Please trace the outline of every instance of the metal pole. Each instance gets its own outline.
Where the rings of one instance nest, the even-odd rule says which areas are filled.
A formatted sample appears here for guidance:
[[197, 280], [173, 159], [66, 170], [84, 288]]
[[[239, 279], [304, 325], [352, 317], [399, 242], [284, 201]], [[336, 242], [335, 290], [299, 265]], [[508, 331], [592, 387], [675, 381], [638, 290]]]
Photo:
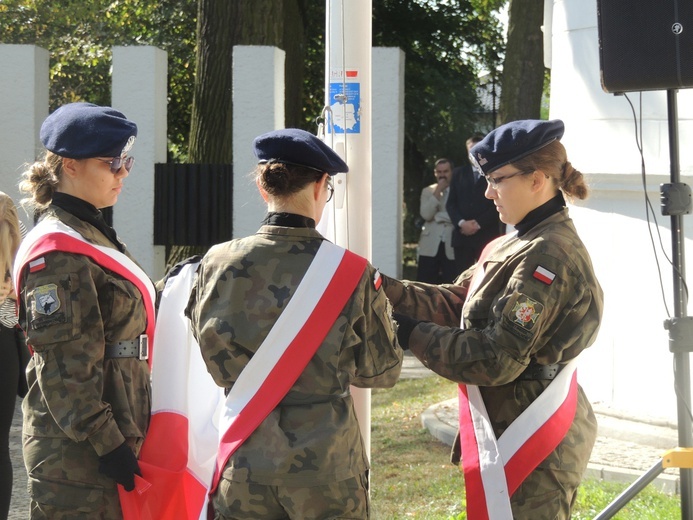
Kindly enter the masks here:
[[[372, 256], [371, 237], [371, 177], [372, 173], [371, 100], [372, 0], [326, 0], [326, 48], [325, 105], [330, 108], [325, 129], [326, 136], [325, 140], [349, 165], [349, 173], [335, 176], [334, 217], [334, 242], [370, 260]], [[370, 458], [370, 390], [352, 387], [351, 391], [365, 446]]]
[[606, 520], [611, 518], [660, 474], [664, 471], [662, 463], [662, 458], [657, 463], [650, 468], [647, 472], [640, 477], [623, 492], [592, 520]]
[[[674, 359], [675, 366], [674, 383], [676, 388], [677, 402], [678, 433], [679, 447], [693, 447], [693, 437], [689, 412], [689, 405], [691, 392], [690, 385], [690, 361], [688, 352], [674, 352]], [[683, 317], [687, 315], [687, 295], [685, 291], [685, 264], [683, 222], [682, 215], [671, 215], [671, 224], [673, 273], [675, 317]], [[670, 164], [670, 175], [672, 185], [680, 182], [679, 146], [678, 125], [677, 90], [671, 88], [667, 93]], [[686, 520], [693, 520], [693, 489], [692, 470], [687, 468], [680, 468], [681, 496], [681, 519]]]

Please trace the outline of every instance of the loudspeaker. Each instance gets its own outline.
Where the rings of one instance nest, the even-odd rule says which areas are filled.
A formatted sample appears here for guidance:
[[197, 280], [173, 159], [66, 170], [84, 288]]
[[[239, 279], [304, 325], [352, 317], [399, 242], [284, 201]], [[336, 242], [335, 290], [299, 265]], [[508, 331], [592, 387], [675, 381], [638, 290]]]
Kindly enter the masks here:
[[602, 88], [607, 92], [618, 93], [633, 91], [678, 89], [693, 87], [693, 0], [597, 0], [600, 66]]

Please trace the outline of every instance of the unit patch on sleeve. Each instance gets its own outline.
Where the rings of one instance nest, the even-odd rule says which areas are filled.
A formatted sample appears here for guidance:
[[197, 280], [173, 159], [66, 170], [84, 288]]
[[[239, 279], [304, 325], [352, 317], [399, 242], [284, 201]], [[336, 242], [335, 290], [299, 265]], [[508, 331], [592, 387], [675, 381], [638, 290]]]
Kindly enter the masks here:
[[33, 303], [34, 311], [38, 314], [49, 316], [57, 312], [61, 305], [61, 304], [58, 294], [57, 286], [54, 284], [46, 284], [36, 288], [33, 293]]
[[505, 328], [509, 329], [513, 334], [526, 340], [532, 337], [534, 333], [533, 329], [544, 311], [544, 305], [541, 303], [521, 293], [516, 293], [505, 308], [503, 316], [503, 321]]
[[57, 285], [52, 283], [38, 286], [30, 293], [31, 327], [34, 331], [57, 324], [67, 323], [67, 318], [66, 311], [69, 311], [64, 304], [69, 302], [61, 301], [61, 291]]
[[543, 310], [543, 305], [523, 295], [523, 297], [516, 302], [512, 311], [514, 314], [514, 322], [529, 330], [531, 330]]
[[538, 265], [533, 274], [534, 278], [548, 285], [552, 284], [556, 276], [556, 274], [543, 267], [544, 266]]

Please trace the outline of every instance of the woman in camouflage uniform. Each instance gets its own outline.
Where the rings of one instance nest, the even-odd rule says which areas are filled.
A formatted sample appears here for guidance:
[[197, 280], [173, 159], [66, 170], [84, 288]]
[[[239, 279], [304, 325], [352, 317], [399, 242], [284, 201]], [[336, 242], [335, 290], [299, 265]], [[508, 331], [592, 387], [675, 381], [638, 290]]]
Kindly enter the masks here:
[[[400, 375], [402, 353], [395, 336], [389, 305], [381, 288], [379, 273], [364, 260], [365, 268], [343, 307], [336, 309], [336, 321], [329, 326], [314, 355], [282, 399], [240, 447], [228, 458], [212, 501], [217, 519], [286, 519], [369, 518], [368, 475], [369, 464], [349, 391], [351, 384], [360, 387], [392, 387]], [[334, 152], [315, 136], [295, 128], [266, 133], [255, 140], [255, 152], [260, 162], [255, 179], [269, 210], [257, 234], [213, 247], [202, 261], [186, 313], [190, 316], [207, 368], [217, 384], [229, 392], [258, 351], [276, 346], [262, 343], [290, 305], [306, 306], [308, 302], [291, 300], [325, 239], [314, 229], [332, 192], [330, 176], [349, 168]]]
[[[435, 286], [384, 278], [385, 291], [395, 308], [395, 318], [399, 323], [398, 338], [430, 369], [448, 379], [464, 384], [461, 393], [477, 386], [493, 434], [497, 439], [548, 387], [566, 365], [594, 342], [602, 315], [603, 295], [587, 252], [568, 214], [563, 194], [582, 199], [588, 194], [583, 177], [567, 160], [566, 151], [560, 142], [564, 129], [563, 122], [526, 120], [509, 123], [494, 130], [471, 149], [471, 156], [488, 181], [486, 196], [494, 201], [502, 222], [515, 226], [516, 231], [489, 244], [478, 264], [460, 275], [454, 284]], [[513, 490], [507, 485], [503, 515], [489, 515], [495, 520], [511, 518], [520, 519], [567, 519], [596, 437], [596, 419], [582, 389], [573, 381], [573, 411], [561, 426], [565, 428], [546, 449], [546, 455], [535, 456], [534, 465], [523, 468], [532, 472]], [[473, 445], [462, 422], [465, 475], [476, 459], [484, 460], [483, 449]], [[480, 496], [471, 492], [472, 476], [466, 480], [468, 511], [474, 520], [471, 503]], [[452, 460], [460, 459], [459, 438]], [[508, 461], [502, 461], [509, 482]], [[537, 407], [524, 416], [536, 414]], [[460, 413], [465, 411], [461, 397]]]
[[131, 258], [114, 230], [106, 223], [99, 208], [114, 206], [134, 161], [127, 155], [137, 133], [137, 126], [116, 110], [87, 103], [72, 103], [55, 110], [43, 123], [40, 136], [47, 150], [44, 159], [30, 166], [19, 188], [30, 195], [27, 200], [40, 214], [40, 221], [27, 236], [18, 253], [14, 279], [18, 285], [21, 323], [33, 352], [27, 371], [29, 390], [23, 404], [23, 453], [28, 475], [32, 519], [122, 519], [116, 483], [132, 491], [135, 474], [139, 472], [136, 456], [149, 425], [150, 405], [149, 366], [140, 351], [140, 336], [153, 321], [151, 283]]

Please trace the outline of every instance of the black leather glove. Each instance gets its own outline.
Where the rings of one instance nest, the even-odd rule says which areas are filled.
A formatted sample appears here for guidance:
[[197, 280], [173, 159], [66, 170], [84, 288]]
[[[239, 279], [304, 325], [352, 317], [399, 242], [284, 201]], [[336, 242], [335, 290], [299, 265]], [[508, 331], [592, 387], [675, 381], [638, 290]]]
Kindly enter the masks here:
[[113, 479], [118, 483], [122, 485], [126, 491], [133, 491], [135, 486], [134, 479], [135, 474], [141, 476], [141, 472], [136, 458], [131, 448], [125, 442], [116, 449], [100, 457], [99, 458], [99, 472]]
[[397, 334], [398, 342], [403, 350], [409, 350], [409, 340], [411, 333], [416, 325], [421, 322], [420, 320], [416, 320], [408, 316], [397, 313], [393, 313], [393, 319], [398, 323]]

